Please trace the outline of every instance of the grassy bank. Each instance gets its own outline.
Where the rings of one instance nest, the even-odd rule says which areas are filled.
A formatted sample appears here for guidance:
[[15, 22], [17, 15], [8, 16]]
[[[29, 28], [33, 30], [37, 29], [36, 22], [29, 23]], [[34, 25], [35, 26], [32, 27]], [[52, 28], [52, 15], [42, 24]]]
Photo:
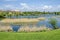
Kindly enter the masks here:
[[26, 33], [22, 32], [22, 33], [10, 32], [0, 32], [0, 40], [60, 40], [60, 29], [56, 30], [55, 30], [48, 32], [32, 32]]

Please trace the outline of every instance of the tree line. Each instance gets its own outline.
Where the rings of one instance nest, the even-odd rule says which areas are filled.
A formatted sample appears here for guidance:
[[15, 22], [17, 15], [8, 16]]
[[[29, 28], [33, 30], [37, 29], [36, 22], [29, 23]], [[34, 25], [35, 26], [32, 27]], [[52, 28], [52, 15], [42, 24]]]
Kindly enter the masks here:
[[0, 15], [1, 17], [12, 16], [39, 16], [43, 14], [51, 14], [60, 15], [60, 12], [42, 12], [36, 11], [30, 12], [26, 12], [14, 11], [0, 11]]

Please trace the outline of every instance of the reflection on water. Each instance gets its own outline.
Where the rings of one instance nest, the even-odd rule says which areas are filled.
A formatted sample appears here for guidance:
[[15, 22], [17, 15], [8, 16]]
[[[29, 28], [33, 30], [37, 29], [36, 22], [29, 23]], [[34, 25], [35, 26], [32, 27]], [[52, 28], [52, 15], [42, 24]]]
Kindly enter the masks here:
[[33, 18], [44, 17], [48, 17], [57, 16], [54, 14], [43, 14], [39, 16], [16, 16], [6, 17], [9, 18]]
[[20, 27], [20, 25], [11, 25], [14, 32], [15, 30], [17, 32]]

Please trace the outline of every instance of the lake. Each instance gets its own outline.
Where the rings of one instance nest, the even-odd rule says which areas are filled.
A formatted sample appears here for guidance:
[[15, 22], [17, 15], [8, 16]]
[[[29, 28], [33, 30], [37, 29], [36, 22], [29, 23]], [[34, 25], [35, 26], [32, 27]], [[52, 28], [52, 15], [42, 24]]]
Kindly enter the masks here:
[[[51, 24], [49, 23], [49, 19], [52, 18], [56, 19], [57, 21], [57, 26], [60, 27], [60, 15], [50, 14], [42, 14], [44, 15], [36, 16], [16, 16], [18, 17], [14, 16], [8, 17], [6, 18], [34, 18], [43, 17], [47, 18], [43, 21], [40, 21], [36, 24], [38, 28], [39, 27], [41, 26], [44, 25], [49, 28], [53, 28]], [[12, 24], [10, 25], [14, 31], [17, 31], [21, 26], [22, 25], [18, 25], [14, 24], [16, 25]]]

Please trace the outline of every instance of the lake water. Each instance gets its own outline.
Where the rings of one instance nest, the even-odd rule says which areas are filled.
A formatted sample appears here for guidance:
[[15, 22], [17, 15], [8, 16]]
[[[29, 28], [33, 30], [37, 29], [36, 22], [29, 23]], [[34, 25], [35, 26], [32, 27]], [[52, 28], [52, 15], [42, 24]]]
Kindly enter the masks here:
[[[42, 25], [46, 25], [46, 27], [53, 28], [51, 24], [50, 24], [48, 19], [53, 18], [57, 19], [57, 26], [60, 27], [60, 15], [50, 14], [42, 14], [44, 15], [36, 16], [21, 16], [15, 17], [17, 16], [7, 17], [8, 18], [33, 18], [44, 17], [47, 19], [43, 21], [40, 21], [36, 24], [37, 26], [38, 27]], [[11, 26], [15, 32], [16, 31], [20, 28], [20, 25], [17, 25], [11, 24]]]

